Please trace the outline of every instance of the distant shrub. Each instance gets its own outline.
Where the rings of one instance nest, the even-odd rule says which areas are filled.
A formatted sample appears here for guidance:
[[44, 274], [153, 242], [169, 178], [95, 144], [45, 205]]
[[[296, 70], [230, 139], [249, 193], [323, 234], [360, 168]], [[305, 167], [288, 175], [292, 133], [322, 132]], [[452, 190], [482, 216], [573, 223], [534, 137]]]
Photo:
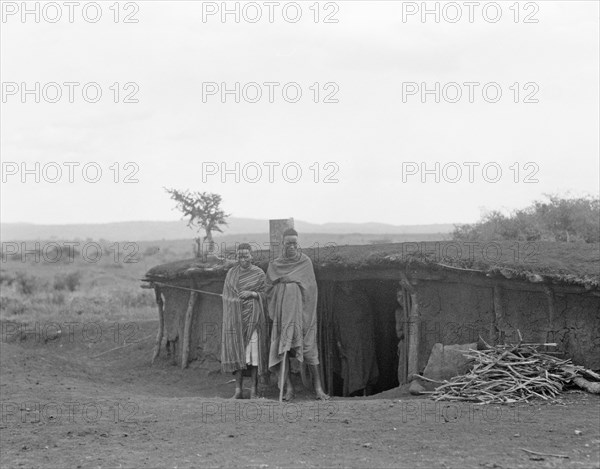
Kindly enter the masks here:
[[127, 256], [124, 258], [123, 263], [136, 263], [140, 262], [141, 258], [142, 257], [138, 254], [134, 254], [136, 255]]
[[8, 274], [4, 271], [0, 271], [0, 284], [5, 284], [8, 286], [12, 285], [13, 281], [14, 283], [15, 278], [12, 274]]
[[24, 295], [31, 295], [37, 290], [38, 286], [38, 279], [34, 276], [29, 275], [23, 272], [18, 272], [15, 277], [14, 281], [16, 285], [19, 292]]
[[144, 250], [143, 255], [145, 257], [149, 257], [157, 254], [160, 250], [161, 249], [157, 246], [149, 246]]
[[7, 316], [16, 315], [20, 315], [24, 314], [27, 310], [27, 305], [22, 301], [17, 298], [4, 297], [0, 297], [0, 311], [4, 312]]
[[0, 249], [0, 252], [2, 259], [3, 262], [8, 260], [15, 261], [20, 261], [23, 255], [19, 252], [9, 254], [9, 253], [4, 252], [4, 249]]
[[51, 293], [50, 298], [50, 302], [55, 305], [64, 305], [66, 297], [64, 292], [62, 291], [55, 291]]
[[67, 274], [57, 274], [54, 278], [54, 289], [58, 291], [65, 290], [71, 291], [71, 292], [75, 291], [81, 282], [81, 273], [78, 271], [74, 271]]
[[80, 255], [80, 251], [75, 247], [71, 245], [67, 246], [62, 246], [57, 243], [55, 245], [51, 245], [40, 251], [40, 254], [44, 264], [58, 264], [56, 263], [68, 264], [73, 263]]
[[382, 238], [378, 239], [373, 239], [369, 241], [369, 243], [374, 245], [385, 244], [389, 244], [393, 243], [393, 240], [389, 238]]
[[167, 256], [171, 255], [175, 255], [175, 254], [171, 247], [167, 246], [160, 251], [162, 255]]
[[126, 307], [133, 308], [140, 307], [153, 306], [155, 301], [154, 296], [150, 294], [146, 291], [138, 291], [122, 290], [113, 293], [113, 299], [115, 306], [120, 307]]
[[76, 296], [71, 298], [67, 305], [67, 313], [79, 315], [85, 314], [101, 316], [106, 314], [111, 309], [109, 300], [103, 296], [88, 296], [80, 297]]
[[571, 198], [546, 194], [547, 201], [537, 201], [524, 209], [515, 210], [508, 215], [496, 210], [486, 213], [479, 222], [472, 224], [455, 225], [453, 236], [455, 240], [467, 241], [480, 240], [496, 241], [503, 240], [528, 241], [584, 242], [589, 243], [600, 243], [600, 226], [598, 222], [600, 215], [600, 199], [596, 196], [588, 196], [577, 198]]

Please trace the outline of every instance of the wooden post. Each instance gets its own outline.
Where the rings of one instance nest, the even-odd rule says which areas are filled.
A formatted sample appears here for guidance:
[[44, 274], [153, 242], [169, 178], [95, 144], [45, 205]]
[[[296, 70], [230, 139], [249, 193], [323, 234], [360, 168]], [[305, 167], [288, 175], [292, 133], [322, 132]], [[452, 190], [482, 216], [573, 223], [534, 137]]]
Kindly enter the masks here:
[[546, 333], [546, 342], [555, 342], [554, 331], [555, 305], [555, 297], [554, 290], [549, 286], [545, 285], [544, 288], [546, 295], [548, 303], [548, 329]]
[[545, 285], [544, 290], [546, 294], [548, 302], [548, 323], [551, 328], [554, 322], [555, 312], [555, 299], [554, 290], [549, 286]]
[[399, 359], [398, 364], [398, 380], [400, 385], [406, 384], [408, 381], [407, 371], [408, 333], [408, 322], [409, 300], [408, 296], [409, 294], [402, 286], [402, 281], [400, 287], [397, 293], [397, 300], [400, 293], [402, 293], [402, 305], [398, 300], [399, 306], [395, 312], [396, 328], [397, 336], [399, 340], [398, 349], [398, 355]]
[[294, 228], [294, 218], [289, 218], [287, 219], [279, 219], [269, 220], [270, 244], [270, 254], [269, 261], [273, 260], [281, 255], [282, 251], [283, 238], [283, 234], [286, 230], [290, 228]]
[[413, 290], [410, 294], [411, 300], [411, 309], [409, 315], [409, 332], [408, 355], [408, 375], [410, 376], [418, 373], [419, 352], [419, 337], [420, 331], [417, 293]]
[[159, 286], [155, 286], [155, 296], [156, 302], [158, 306], [159, 320], [159, 327], [156, 339], [151, 363], [154, 363], [155, 359], [159, 356], [164, 332], [164, 304]]
[[504, 314], [502, 304], [502, 288], [498, 285], [494, 285], [493, 290], [493, 311], [494, 315], [492, 321], [491, 335], [490, 339], [493, 345], [497, 345], [500, 343], [504, 343], [505, 332], [504, 327]]
[[[197, 296], [197, 292], [194, 291], [190, 292], [190, 296], [186, 313], [184, 326], [183, 339], [182, 357], [181, 368], [183, 369], [187, 368], [188, 364], [189, 353], [191, 337], [191, 327], [193, 315], [194, 306], [196, 301]], [[191, 289], [195, 288], [195, 284], [193, 280], [191, 282]]]
[[410, 310], [408, 313], [408, 353], [407, 368], [408, 380], [410, 381], [412, 377], [418, 373], [419, 353], [419, 335], [420, 331], [419, 324], [418, 300], [416, 291], [413, 286], [409, 281], [405, 273], [401, 271], [401, 284], [410, 295]]

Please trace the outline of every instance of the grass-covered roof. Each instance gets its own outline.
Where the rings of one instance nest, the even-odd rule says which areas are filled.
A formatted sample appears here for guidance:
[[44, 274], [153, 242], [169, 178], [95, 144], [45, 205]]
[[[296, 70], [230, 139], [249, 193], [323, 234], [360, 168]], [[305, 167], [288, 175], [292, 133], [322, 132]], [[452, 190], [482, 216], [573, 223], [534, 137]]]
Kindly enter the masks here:
[[[433, 269], [463, 269], [479, 271], [486, 274], [539, 282], [547, 281], [578, 285], [593, 289], [600, 288], [600, 244], [588, 244], [547, 242], [465, 242], [448, 241], [444, 242], [416, 242], [392, 244], [348, 246], [329, 246], [318, 249], [309, 249], [302, 251], [312, 259], [316, 271], [330, 272], [338, 270], [387, 269], [391, 268], [426, 267]], [[233, 263], [233, 254], [227, 258], [206, 263], [199, 259], [190, 259], [159, 265], [149, 270], [146, 275], [147, 279], [156, 281], [189, 277], [222, 277]], [[258, 251], [254, 253], [254, 263], [265, 270], [269, 259], [268, 251]]]

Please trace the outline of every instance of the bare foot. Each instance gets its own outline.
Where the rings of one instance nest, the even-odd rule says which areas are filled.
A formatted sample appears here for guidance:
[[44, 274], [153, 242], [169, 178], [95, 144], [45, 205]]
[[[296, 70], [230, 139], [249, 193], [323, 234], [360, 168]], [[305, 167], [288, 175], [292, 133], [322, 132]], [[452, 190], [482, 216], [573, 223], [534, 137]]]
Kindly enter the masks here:
[[285, 401], [289, 402], [293, 400], [295, 396], [294, 392], [295, 391], [287, 389], [289, 390], [284, 394], [283, 399], [283, 401]]
[[233, 399], [243, 399], [243, 394], [242, 390], [240, 390], [236, 389], [235, 393], [232, 398]]
[[316, 400], [329, 400], [330, 398], [330, 396], [325, 393], [321, 390], [317, 390], [316, 393]]

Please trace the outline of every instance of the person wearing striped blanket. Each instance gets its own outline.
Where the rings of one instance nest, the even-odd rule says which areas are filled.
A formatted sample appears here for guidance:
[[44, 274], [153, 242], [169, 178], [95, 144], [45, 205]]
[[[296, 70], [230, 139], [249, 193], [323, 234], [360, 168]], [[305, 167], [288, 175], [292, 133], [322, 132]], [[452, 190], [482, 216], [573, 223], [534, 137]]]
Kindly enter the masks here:
[[236, 378], [236, 385], [233, 399], [243, 399], [243, 371], [249, 369], [251, 377], [250, 399], [258, 397], [257, 389], [258, 375], [265, 375], [268, 371], [268, 348], [267, 327], [265, 309], [265, 273], [258, 267], [252, 264], [252, 257], [251, 246], [245, 242], [238, 246], [236, 254], [237, 264], [228, 271], [224, 284], [223, 295], [223, 316], [221, 362], [221, 368], [223, 372], [233, 372]]

